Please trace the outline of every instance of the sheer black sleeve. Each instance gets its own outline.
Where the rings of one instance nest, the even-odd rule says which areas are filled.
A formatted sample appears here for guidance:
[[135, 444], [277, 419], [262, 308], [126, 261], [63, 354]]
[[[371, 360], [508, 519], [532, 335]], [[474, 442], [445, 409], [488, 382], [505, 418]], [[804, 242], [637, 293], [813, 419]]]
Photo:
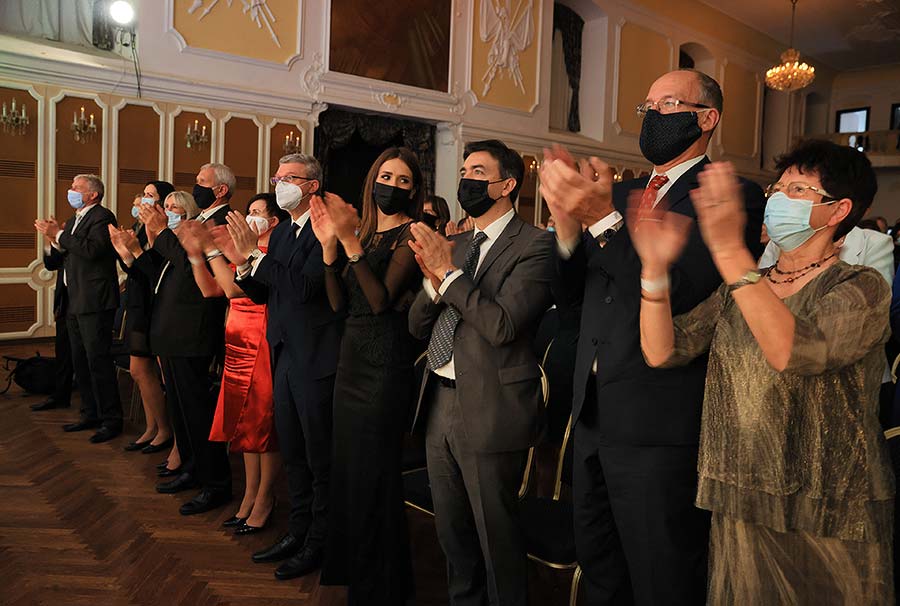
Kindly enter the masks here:
[[325, 265], [325, 281], [326, 293], [331, 307], [333, 311], [338, 312], [344, 310], [347, 305], [347, 299], [346, 286], [342, 274], [342, 270], [345, 264], [341, 262], [344, 256], [340, 255], [333, 265]]
[[355, 274], [360, 287], [374, 314], [380, 314], [395, 308], [398, 300], [415, 289], [416, 284], [421, 280], [422, 276], [413, 252], [407, 243], [411, 237], [408, 226], [398, 239], [397, 245], [392, 252], [389, 264], [383, 282], [377, 278], [365, 258], [352, 265], [352, 270]]

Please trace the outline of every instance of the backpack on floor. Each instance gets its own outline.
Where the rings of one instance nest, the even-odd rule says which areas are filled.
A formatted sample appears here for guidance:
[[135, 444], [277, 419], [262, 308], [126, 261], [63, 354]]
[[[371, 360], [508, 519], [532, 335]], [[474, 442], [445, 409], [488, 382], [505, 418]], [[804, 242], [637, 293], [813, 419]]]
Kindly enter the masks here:
[[4, 356], [6, 361], [5, 368], [9, 372], [7, 386], [0, 393], [5, 394], [10, 388], [13, 381], [27, 392], [31, 394], [51, 395], [55, 389], [55, 357], [43, 357], [39, 354], [26, 359], [8, 356]]

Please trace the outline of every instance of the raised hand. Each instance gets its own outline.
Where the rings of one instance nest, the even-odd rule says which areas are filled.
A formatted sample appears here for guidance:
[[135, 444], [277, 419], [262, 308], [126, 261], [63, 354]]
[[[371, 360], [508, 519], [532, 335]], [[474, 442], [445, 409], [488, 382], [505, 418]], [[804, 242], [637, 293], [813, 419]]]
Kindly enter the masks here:
[[139, 241], [132, 230], [127, 230], [109, 224], [108, 227], [111, 243], [121, 259], [129, 265], [142, 252]]
[[181, 222], [175, 233], [178, 239], [189, 258], [197, 258], [202, 256], [204, 252], [198, 232], [201, 230], [205, 232], [205, 227], [196, 221], [191, 220]]
[[324, 197], [324, 205], [330, 218], [337, 239], [346, 244], [356, 236], [356, 231], [360, 220], [355, 208], [351, 205], [347, 203], [338, 195], [331, 193], [326, 193]]
[[229, 233], [227, 225], [210, 226], [209, 233], [215, 248], [222, 252], [227, 259], [236, 265], [241, 265], [247, 262], [246, 255], [242, 256], [236, 250], [234, 241]]
[[55, 218], [51, 216], [48, 220], [35, 220], [34, 224], [37, 231], [45, 235], [51, 242], [55, 242], [61, 229]]
[[334, 224], [328, 212], [328, 210], [321, 196], [315, 195], [310, 198], [310, 220], [315, 235], [323, 247], [330, 246], [336, 244], [337, 238]]
[[641, 260], [642, 266], [642, 274], [646, 277], [658, 277], [667, 273], [669, 268], [679, 257], [686, 243], [691, 225], [691, 219], [681, 214], [657, 209], [640, 209], [642, 190], [633, 190], [629, 196], [629, 205], [626, 222], [631, 238], [632, 243]]
[[168, 226], [168, 218], [164, 209], [158, 205], [145, 205], [141, 204], [139, 210], [139, 219], [145, 226], [148, 236], [154, 238]]
[[226, 217], [227, 223], [227, 230], [233, 242], [233, 252], [238, 258], [233, 258], [229, 257], [232, 262], [238, 265], [245, 263], [249, 255], [257, 246], [258, 236], [247, 223], [243, 216], [240, 212], [232, 210], [228, 212]]
[[426, 224], [418, 222], [411, 225], [411, 232], [414, 239], [409, 241], [409, 245], [416, 256], [417, 261], [425, 274], [434, 283], [435, 278], [439, 284], [447, 272], [456, 269], [453, 265], [452, 258], [453, 244], [443, 236], [429, 228]]
[[701, 234], [708, 248], [713, 256], [741, 251], [747, 247], [744, 238], [746, 218], [740, 184], [734, 172], [733, 166], [727, 162], [710, 163], [698, 177], [700, 187], [690, 193], [696, 213]]

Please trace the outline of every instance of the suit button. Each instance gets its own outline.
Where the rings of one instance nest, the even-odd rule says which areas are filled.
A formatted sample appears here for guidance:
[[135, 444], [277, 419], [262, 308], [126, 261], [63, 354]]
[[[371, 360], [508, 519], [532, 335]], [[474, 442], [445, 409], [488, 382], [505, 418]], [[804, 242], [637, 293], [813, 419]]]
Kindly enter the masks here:
[[597, 346], [598, 344], [598, 339], [596, 338], [592, 338], [591, 341], [592, 345]]
[[604, 300], [605, 303], [607, 304], [611, 304], [613, 301], [613, 297], [611, 296], [606, 296]]
[[458, 376], [463, 376], [465, 373], [465, 371], [461, 370], [457, 370], [455, 374], [456, 374], [458, 378]]

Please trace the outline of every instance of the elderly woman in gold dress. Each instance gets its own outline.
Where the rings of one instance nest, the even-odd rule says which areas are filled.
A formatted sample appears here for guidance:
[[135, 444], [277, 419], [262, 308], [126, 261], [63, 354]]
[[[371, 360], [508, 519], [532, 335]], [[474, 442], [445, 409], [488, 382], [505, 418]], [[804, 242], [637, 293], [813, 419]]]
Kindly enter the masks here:
[[861, 219], [873, 200], [878, 185], [869, 160], [857, 150], [823, 141], [806, 141], [777, 161], [779, 180], [769, 188], [765, 220], [767, 232], [783, 252], [775, 265], [760, 272], [744, 243], [744, 212], [738, 183], [729, 164], [711, 164], [700, 177], [700, 187], [692, 195], [701, 232], [724, 282], [717, 292], [690, 312], [673, 319], [668, 302], [668, 267], [677, 259], [687, 236], [684, 216], [633, 208], [627, 224], [642, 263], [641, 342], [646, 361], [653, 366], [676, 366], [708, 353], [709, 357], [700, 446], [697, 506], [712, 511], [708, 604], [893, 604], [892, 545], [894, 478], [877, 414], [879, 388], [885, 361], [884, 344], [889, 335], [890, 287], [875, 270], [839, 261], [835, 243]]

